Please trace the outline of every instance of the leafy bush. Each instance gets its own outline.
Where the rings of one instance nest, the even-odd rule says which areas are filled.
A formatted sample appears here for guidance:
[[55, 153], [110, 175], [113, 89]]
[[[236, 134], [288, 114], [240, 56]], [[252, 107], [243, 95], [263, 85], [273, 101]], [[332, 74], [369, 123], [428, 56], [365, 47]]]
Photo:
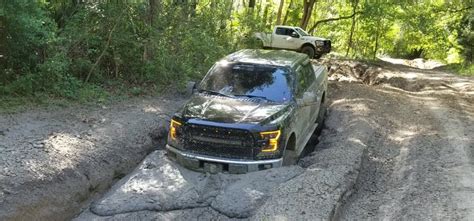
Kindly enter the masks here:
[[[263, 1], [251, 8], [240, 1], [223, 1], [209, 0], [193, 1], [149, 0], [127, 1], [59, 1], [0, 0], [0, 56], [0, 65], [0, 96], [34, 96], [58, 97], [83, 101], [91, 99], [103, 100], [113, 94], [139, 95], [156, 91], [183, 89], [186, 81], [201, 78], [216, 60], [239, 48], [261, 48], [261, 43], [252, 37], [255, 32], [270, 31], [275, 24], [277, 2]], [[352, 22], [351, 17], [353, 1], [325, 1], [316, 3], [311, 23], [331, 18], [336, 20], [319, 24], [316, 35], [332, 39], [334, 52], [350, 52], [349, 56], [359, 58], [375, 58], [378, 53], [409, 57], [425, 56], [455, 62], [461, 62], [460, 52], [464, 52], [464, 60], [472, 62], [472, 24], [473, 12], [461, 11], [454, 13], [459, 6], [448, 2], [426, 2], [401, 4], [397, 1], [376, 2], [361, 1], [356, 5], [355, 26], [352, 43], [348, 45]], [[287, 25], [299, 25], [304, 5], [303, 1], [286, 1], [280, 19]], [[472, 71], [471, 65], [466, 64], [459, 70]]]

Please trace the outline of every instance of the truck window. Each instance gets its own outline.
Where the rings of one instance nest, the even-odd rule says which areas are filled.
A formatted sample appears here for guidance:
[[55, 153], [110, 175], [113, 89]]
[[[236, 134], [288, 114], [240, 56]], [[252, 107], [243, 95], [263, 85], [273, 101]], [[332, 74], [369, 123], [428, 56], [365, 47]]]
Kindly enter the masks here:
[[292, 97], [292, 89], [293, 79], [290, 72], [285, 68], [276, 66], [245, 63], [217, 63], [206, 76], [200, 84], [199, 89], [214, 91], [231, 96], [242, 95], [263, 97], [270, 101], [281, 103], [290, 101]]
[[311, 64], [309, 63], [303, 66], [303, 67], [305, 78], [306, 83], [307, 81], [308, 87], [315, 81], [315, 79], [314, 71]]
[[301, 67], [297, 69], [297, 88], [296, 93], [297, 97], [301, 97], [304, 93], [312, 84], [315, 80], [314, 70], [313, 70], [311, 65], [309, 62], [308, 64], [300, 66]]
[[309, 34], [302, 29], [297, 27], [294, 29], [302, 36], [311, 36]]
[[296, 74], [297, 85], [296, 96], [299, 98], [301, 98], [306, 90], [308, 86], [306, 80], [304, 72], [305, 72], [304, 68], [301, 66], [297, 69]]
[[281, 35], [290, 36], [291, 34], [294, 30], [290, 28], [277, 27], [279, 28], [276, 28], [276, 33], [274, 34]]

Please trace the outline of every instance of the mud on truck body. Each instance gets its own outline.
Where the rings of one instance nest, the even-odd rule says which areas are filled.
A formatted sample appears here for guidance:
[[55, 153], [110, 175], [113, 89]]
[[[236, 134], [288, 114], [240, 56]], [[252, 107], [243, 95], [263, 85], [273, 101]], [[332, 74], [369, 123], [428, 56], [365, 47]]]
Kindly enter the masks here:
[[287, 50], [291, 50], [299, 52], [306, 54], [311, 58], [320, 58], [324, 54], [331, 52], [331, 41], [328, 39], [312, 36], [299, 27], [287, 26], [276, 26], [272, 33], [256, 33], [255, 37], [262, 42], [263, 49], [264, 48], [283, 49]]
[[322, 125], [325, 111], [324, 105], [327, 89], [327, 68], [323, 66], [313, 66], [306, 55], [290, 51], [276, 50], [241, 50], [226, 57], [215, 64], [195, 89], [190, 99], [172, 118], [166, 147], [168, 156], [189, 169], [213, 172], [227, 171], [231, 173], [243, 173], [278, 167], [285, 164], [291, 164], [295, 162], [315, 130]]

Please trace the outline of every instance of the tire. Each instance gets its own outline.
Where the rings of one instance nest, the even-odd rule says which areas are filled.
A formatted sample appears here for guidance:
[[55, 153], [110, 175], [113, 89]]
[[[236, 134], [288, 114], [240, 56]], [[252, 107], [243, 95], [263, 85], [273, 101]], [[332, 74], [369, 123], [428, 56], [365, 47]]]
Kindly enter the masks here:
[[295, 151], [291, 150], [285, 150], [284, 156], [283, 159], [283, 166], [289, 166], [294, 165], [296, 164], [298, 160], [298, 156], [297, 156]]
[[262, 49], [266, 49], [266, 46], [265, 48], [263, 40], [258, 39], [260, 43], [260, 48]]
[[324, 101], [320, 104], [320, 108], [316, 122], [318, 125], [315, 130], [314, 133], [315, 135], [319, 136], [323, 128], [324, 124], [325, 117], [327, 109], [327, 108]]
[[316, 150], [316, 146], [319, 142], [319, 137], [321, 133], [324, 126], [325, 115], [326, 113], [327, 107], [326, 109], [325, 103], [320, 103], [321, 107], [319, 111], [318, 116], [315, 123], [317, 123], [318, 124], [311, 137], [307, 144], [304, 148], [299, 157], [301, 158], [307, 156]]
[[303, 46], [301, 50], [301, 53], [307, 54], [308, 55], [310, 59], [314, 58], [315, 54], [315, 50], [312, 46], [306, 45], [307, 46]]
[[296, 153], [297, 152], [293, 150], [289, 150], [287, 149], [290, 140], [288, 140], [286, 145], [283, 157], [283, 163], [282, 161], [283, 166], [287, 166], [294, 165], [296, 164], [299, 158]]

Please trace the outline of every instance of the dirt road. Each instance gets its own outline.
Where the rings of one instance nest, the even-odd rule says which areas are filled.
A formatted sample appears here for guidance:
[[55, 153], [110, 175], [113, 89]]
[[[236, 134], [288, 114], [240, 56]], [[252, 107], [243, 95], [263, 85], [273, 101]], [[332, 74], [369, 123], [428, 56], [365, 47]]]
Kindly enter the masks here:
[[241, 175], [196, 173], [185, 169], [167, 159], [163, 150], [158, 149], [151, 154], [132, 172], [119, 181], [101, 198], [94, 200], [75, 220], [226, 220], [230, 219], [271, 220], [426, 220], [474, 220], [474, 100], [474, 79], [456, 76], [438, 71], [417, 69], [380, 62], [367, 64], [350, 61], [322, 61], [331, 66], [331, 77], [328, 114], [325, 127], [318, 143], [314, 142], [306, 147], [316, 149], [296, 165]]
[[390, 65], [386, 68], [392, 72], [385, 75], [400, 79], [395, 81], [388, 78], [388, 82], [405, 81], [404, 87], [398, 88], [399, 84], [371, 88], [360, 97], [375, 101], [369, 108], [380, 125], [367, 144], [367, 156], [363, 158], [359, 176], [355, 185], [353, 194], [345, 200], [337, 215], [342, 220], [372, 220], [376, 219], [405, 220], [424, 220], [428, 219], [447, 220], [470, 220], [474, 219], [474, 115], [473, 79], [459, 78], [433, 71], [425, 71]]

